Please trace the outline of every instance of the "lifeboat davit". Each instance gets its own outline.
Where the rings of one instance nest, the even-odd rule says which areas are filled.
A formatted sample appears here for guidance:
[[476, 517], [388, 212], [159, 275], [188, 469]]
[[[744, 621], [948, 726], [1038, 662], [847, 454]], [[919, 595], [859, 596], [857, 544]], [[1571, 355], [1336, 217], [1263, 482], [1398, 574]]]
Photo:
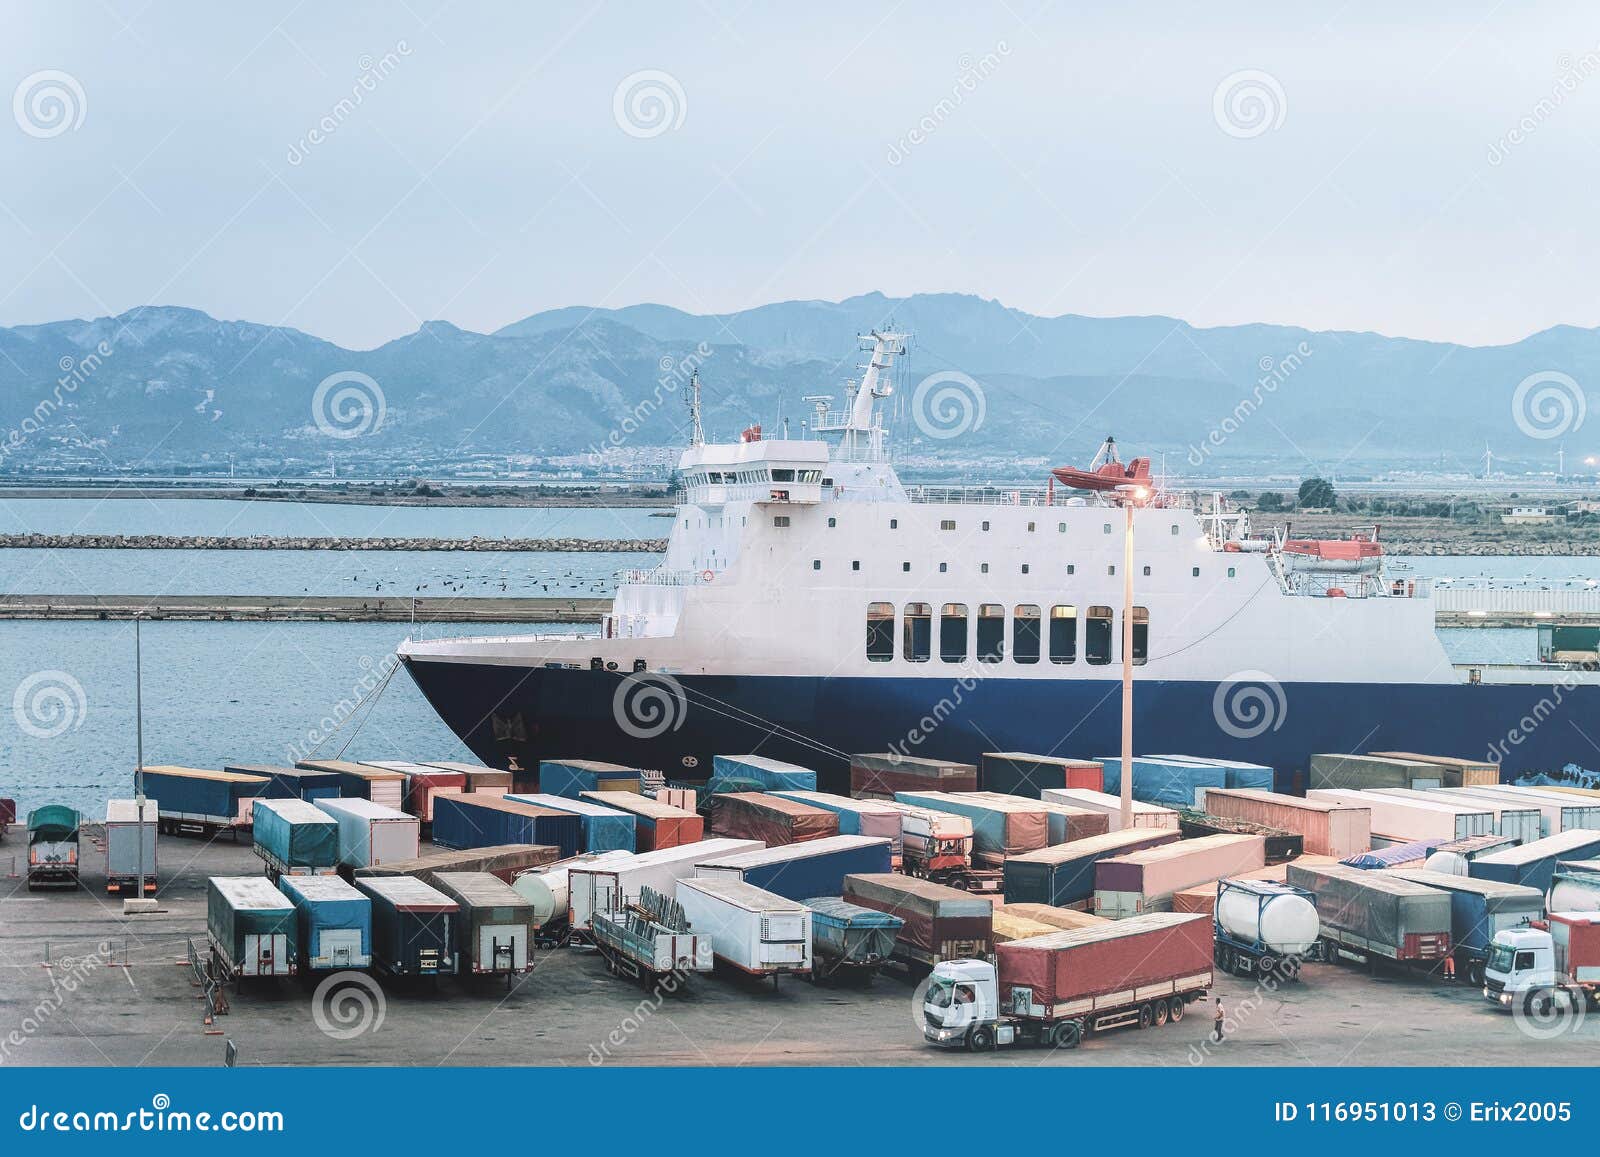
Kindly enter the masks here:
[[1098, 492], [1114, 491], [1123, 486], [1150, 487], [1150, 458], [1135, 458], [1126, 463], [1120, 461], [1117, 454], [1114, 438], [1108, 436], [1087, 470], [1070, 467], [1058, 467], [1051, 472], [1053, 477], [1070, 488]]

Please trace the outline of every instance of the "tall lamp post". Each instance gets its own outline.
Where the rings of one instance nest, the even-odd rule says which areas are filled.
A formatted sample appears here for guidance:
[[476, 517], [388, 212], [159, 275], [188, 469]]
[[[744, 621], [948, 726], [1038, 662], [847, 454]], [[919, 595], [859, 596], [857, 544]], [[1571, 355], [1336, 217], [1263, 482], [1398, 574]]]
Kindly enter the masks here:
[[1122, 830], [1132, 830], [1133, 734], [1133, 623], [1134, 509], [1149, 497], [1149, 488], [1129, 484], [1116, 487], [1125, 515], [1123, 566], [1123, 606], [1121, 639], [1122, 679], [1120, 810]]

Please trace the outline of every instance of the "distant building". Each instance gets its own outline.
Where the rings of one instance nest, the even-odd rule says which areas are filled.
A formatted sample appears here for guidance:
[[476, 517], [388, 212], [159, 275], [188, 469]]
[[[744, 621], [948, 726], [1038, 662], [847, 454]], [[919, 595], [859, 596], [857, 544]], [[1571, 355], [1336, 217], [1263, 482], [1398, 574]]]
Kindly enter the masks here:
[[1557, 521], [1557, 516], [1543, 507], [1518, 506], [1510, 509], [1510, 511], [1501, 515], [1502, 523], [1508, 525], [1551, 525]]

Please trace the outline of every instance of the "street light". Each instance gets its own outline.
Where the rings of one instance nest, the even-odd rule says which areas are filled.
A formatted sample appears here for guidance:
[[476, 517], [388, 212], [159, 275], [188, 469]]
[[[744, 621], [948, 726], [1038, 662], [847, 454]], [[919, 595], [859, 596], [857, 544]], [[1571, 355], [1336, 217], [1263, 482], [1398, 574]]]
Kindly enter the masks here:
[[1148, 499], [1150, 492], [1147, 487], [1125, 484], [1116, 487], [1125, 516], [1123, 571], [1122, 666], [1121, 762], [1120, 793], [1120, 809], [1122, 830], [1132, 830], [1133, 732], [1133, 622], [1134, 508]]

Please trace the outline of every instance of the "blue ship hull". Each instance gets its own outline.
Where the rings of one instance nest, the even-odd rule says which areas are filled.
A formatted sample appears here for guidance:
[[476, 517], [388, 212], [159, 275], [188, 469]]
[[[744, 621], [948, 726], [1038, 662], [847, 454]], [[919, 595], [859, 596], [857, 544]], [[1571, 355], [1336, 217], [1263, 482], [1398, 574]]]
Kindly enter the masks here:
[[[441, 719], [487, 764], [535, 774], [540, 758], [585, 758], [659, 769], [672, 779], [704, 779], [715, 754], [756, 752], [816, 769], [824, 790], [848, 790], [848, 754], [889, 751], [976, 763], [984, 752], [1011, 751], [1091, 757], [1120, 750], [1120, 684], [1080, 680], [1040, 680], [759, 676], [635, 676], [596, 670], [407, 660], [408, 670]], [[1213, 682], [1140, 681], [1135, 684], [1135, 750], [1242, 759], [1275, 767], [1286, 786], [1313, 753], [1400, 750], [1485, 759], [1501, 764], [1503, 780], [1524, 772], [1600, 762], [1600, 752], [1586, 735], [1600, 736], [1600, 686], [1291, 683], [1257, 698], [1260, 713], [1227, 718], [1224, 708], [1233, 688]]]

